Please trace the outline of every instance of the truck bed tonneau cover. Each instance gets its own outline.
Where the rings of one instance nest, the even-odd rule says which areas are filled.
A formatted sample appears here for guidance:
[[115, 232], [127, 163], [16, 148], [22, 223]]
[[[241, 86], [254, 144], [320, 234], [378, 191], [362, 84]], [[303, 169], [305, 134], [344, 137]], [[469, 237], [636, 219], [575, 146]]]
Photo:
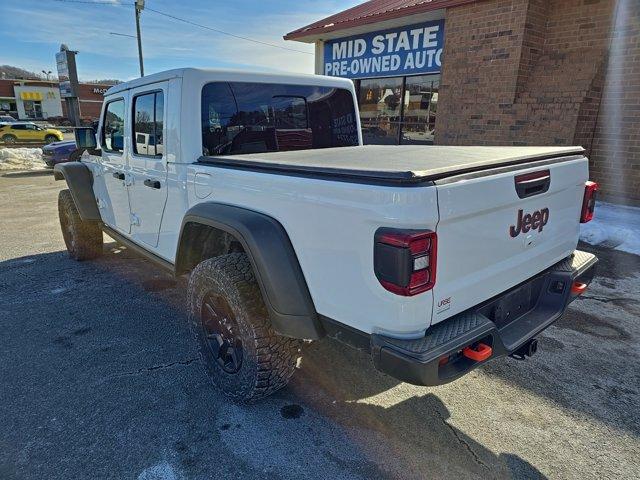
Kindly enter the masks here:
[[367, 145], [365, 146], [347, 147], [221, 156], [205, 156], [200, 158], [198, 162], [223, 167], [265, 171], [265, 173], [279, 173], [317, 177], [338, 180], [387, 183], [397, 185], [410, 185], [421, 184], [460, 174], [549, 159], [583, 154], [584, 150], [581, 146], [565, 147], [544, 147], [426, 146], [399, 146]]

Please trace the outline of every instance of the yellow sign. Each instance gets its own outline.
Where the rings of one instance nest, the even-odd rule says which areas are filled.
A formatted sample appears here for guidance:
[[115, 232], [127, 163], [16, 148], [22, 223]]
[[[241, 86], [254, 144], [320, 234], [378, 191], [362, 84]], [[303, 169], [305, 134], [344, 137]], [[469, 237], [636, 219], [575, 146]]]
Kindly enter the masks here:
[[42, 99], [42, 94], [39, 92], [21, 92], [19, 97], [23, 100], [28, 100], [41, 101]]

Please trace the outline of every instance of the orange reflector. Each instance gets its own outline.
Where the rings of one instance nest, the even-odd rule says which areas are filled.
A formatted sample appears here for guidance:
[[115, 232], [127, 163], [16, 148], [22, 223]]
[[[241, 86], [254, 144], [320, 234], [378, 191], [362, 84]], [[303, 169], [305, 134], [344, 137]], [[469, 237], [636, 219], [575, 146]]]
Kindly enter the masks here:
[[579, 295], [583, 293], [587, 288], [588, 285], [584, 283], [578, 282], [574, 282], [572, 285], [571, 289], [571, 293], [575, 295]]
[[474, 349], [469, 346], [464, 348], [462, 352], [463, 356], [472, 360], [477, 361], [483, 361], [489, 358], [492, 354], [492, 348], [486, 344], [480, 343]]

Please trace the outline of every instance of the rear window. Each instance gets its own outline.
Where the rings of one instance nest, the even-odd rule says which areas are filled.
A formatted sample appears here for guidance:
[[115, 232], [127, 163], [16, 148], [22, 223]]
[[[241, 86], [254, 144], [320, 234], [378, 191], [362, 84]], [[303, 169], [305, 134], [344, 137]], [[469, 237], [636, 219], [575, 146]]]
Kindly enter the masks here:
[[358, 144], [357, 121], [351, 92], [345, 89], [327, 87], [237, 82], [233, 83], [215, 82], [204, 86], [202, 94], [202, 134], [204, 155], [226, 155], [335, 147], [353, 146]]
[[162, 157], [163, 149], [163, 93], [160, 91], [139, 95], [134, 98], [134, 111], [133, 126], [135, 142], [134, 143], [134, 152], [139, 155], [158, 156]]

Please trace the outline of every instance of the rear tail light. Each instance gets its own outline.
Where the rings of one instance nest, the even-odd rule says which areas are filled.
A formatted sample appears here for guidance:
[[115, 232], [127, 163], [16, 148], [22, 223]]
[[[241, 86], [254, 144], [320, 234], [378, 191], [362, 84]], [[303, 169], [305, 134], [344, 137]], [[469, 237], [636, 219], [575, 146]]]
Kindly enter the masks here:
[[585, 184], [585, 188], [582, 208], [580, 220], [581, 223], [587, 223], [593, 219], [595, 206], [596, 194], [598, 189], [598, 185], [596, 182], [588, 181]]
[[571, 292], [574, 295], [579, 295], [585, 292], [588, 286], [587, 284], [576, 281], [572, 283]]
[[386, 228], [380, 228], [375, 235], [374, 258], [374, 268], [376, 276], [384, 288], [396, 294], [404, 296], [412, 296], [432, 289], [435, 284], [436, 278], [437, 237], [435, 232], [426, 230], [398, 230]]

